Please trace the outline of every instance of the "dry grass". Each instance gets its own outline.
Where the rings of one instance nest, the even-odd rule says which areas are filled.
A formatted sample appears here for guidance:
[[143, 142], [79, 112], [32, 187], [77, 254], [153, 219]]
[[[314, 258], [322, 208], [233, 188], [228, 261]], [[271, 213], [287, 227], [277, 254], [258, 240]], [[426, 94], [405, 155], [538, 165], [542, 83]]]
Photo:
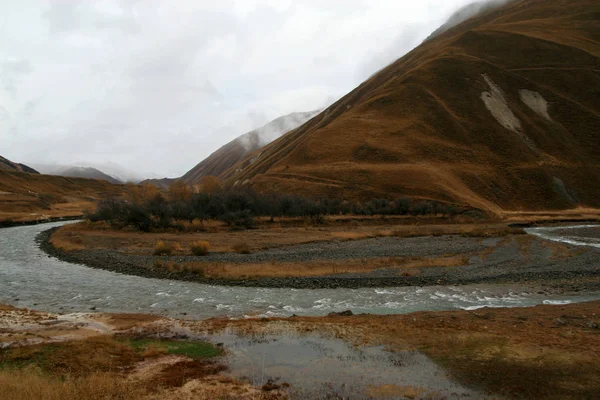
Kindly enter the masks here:
[[44, 175], [29, 174], [13, 172], [0, 171], [0, 222], [8, 220], [20, 222], [42, 220], [51, 217], [74, 217], [83, 215], [86, 211], [94, 209], [98, 200], [110, 196], [121, 196], [127, 189], [122, 185], [113, 185], [105, 181]]
[[251, 254], [251, 250], [249, 246], [246, 241], [240, 241], [240, 242], [233, 245], [232, 247], [232, 251], [242, 254]]
[[208, 254], [209, 253], [210, 245], [207, 241], [194, 241], [190, 246], [190, 250], [193, 255], [198, 256], [204, 256]]
[[[229, 377], [218, 374], [227, 368], [215, 358], [223, 353], [222, 348], [203, 341], [162, 339], [159, 334], [169, 332], [172, 324], [146, 326], [162, 318], [156, 316], [137, 314], [98, 314], [93, 319], [119, 330], [130, 330], [137, 332], [151, 332], [153, 336], [101, 335], [97, 333], [93, 338], [79, 337], [75, 339], [69, 334], [73, 331], [58, 328], [56, 336], [39, 345], [23, 344], [0, 349], [0, 400], [52, 400], [73, 399], [126, 400], [133, 399], [156, 400], [188, 398], [210, 400], [218, 398], [261, 399], [273, 400], [287, 398], [280, 392], [267, 394], [245, 382], [241, 382]], [[13, 341], [21, 334], [25, 338], [40, 337], [40, 328], [44, 329], [44, 314], [0, 305], [0, 309], [12, 325], [7, 331]], [[14, 313], [20, 313], [23, 318], [16, 319]]]
[[457, 255], [432, 258], [392, 257], [365, 259], [301, 262], [295, 263], [281, 262], [259, 263], [245, 263], [241, 264], [192, 262], [179, 263], [173, 262], [156, 262], [154, 267], [167, 269], [172, 272], [194, 272], [208, 278], [244, 279], [251, 278], [280, 277], [299, 277], [322, 276], [345, 273], [364, 273], [384, 268], [398, 269], [400, 276], [415, 276], [421, 273], [418, 269], [432, 267], [453, 267], [467, 265], [469, 261], [469, 255]]
[[519, 228], [513, 228], [503, 225], [494, 224], [490, 225], [485, 224], [481, 225], [469, 224], [454, 224], [456, 225], [408, 226], [395, 227], [391, 233], [392, 236], [405, 238], [409, 237], [430, 236], [457, 235], [468, 237], [493, 237], [524, 234], [525, 232]]
[[64, 379], [59, 379], [44, 375], [34, 370], [12, 371], [0, 370], [0, 397], [4, 400], [85, 400], [93, 399], [105, 400], [119, 400], [138, 399], [142, 397], [143, 391], [138, 386], [127, 381], [117, 374], [113, 373], [96, 373], [83, 377], [68, 377]]
[[171, 255], [176, 249], [176, 247], [172, 244], [166, 243], [162, 241], [157, 241], [155, 244], [154, 248], [153, 255], [161, 256], [162, 255]]
[[506, 221], [512, 223], [561, 222], [559, 221], [588, 221], [593, 220], [600, 221], [600, 209], [581, 207], [580, 207], [569, 210], [547, 211], [533, 211], [529, 212], [525, 211], [505, 211], [501, 212], [501, 217]]
[[35, 367], [46, 373], [51, 373], [56, 376], [86, 376], [91, 373], [124, 371], [130, 368], [137, 362], [142, 359], [131, 347], [108, 336], [97, 336], [88, 339], [61, 343], [42, 344], [22, 347], [17, 347], [0, 351], [0, 364], [6, 367], [21, 368], [29, 366]]
[[183, 233], [162, 232], [158, 233], [143, 233], [130, 229], [116, 230], [106, 229], [106, 225], [93, 224], [85, 222], [63, 226], [51, 236], [56, 246], [66, 249], [110, 249], [133, 254], [152, 254], [157, 241], [168, 243], [181, 243], [181, 255], [187, 251], [191, 254], [191, 248], [195, 242], [209, 242], [211, 252], [255, 252], [271, 248], [300, 244], [341, 240], [357, 240], [380, 237], [405, 237], [455, 235], [460, 235], [480, 237], [499, 236], [524, 233], [519, 229], [513, 229], [502, 223], [475, 224], [471, 223], [440, 224], [438, 219], [422, 219], [423, 225], [394, 225], [387, 221], [372, 218], [342, 219], [331, 217], [331, 223], [323, 226], [306, 228], [288, 224], [284, 221], [271, 224], [266, 222], [261, 223], [257, 228], [247, 231], [232, 231], [213, 221], [208, 221], [204, 224], [211, 228], [203, 232]]
[[64, 251], [72, 251], [83, 250], [87, 247], [84, 246], [82, 237], [78, 233], [66, 230], [63, 234], [59, 235], [54, 235], [50, 238], [50, 242], [54, 247]]
[[0, 370], [0, 399], [5, 400], [156, 400], [191, 398], [199, 400], [227, 399], [262, 400], [274, 400], [288, 398], [282, 393], [264, 392], [250, 385], [225, 376], [217, 375], [226, 368], [220, 364], [207, 361], [183, 361], [158, 370], [156, 374], [135, 379], [131, 379], [122, 373], [93, 373], [81, 377], [69, 376], [57, 378], [34, 369], [16, 370]]

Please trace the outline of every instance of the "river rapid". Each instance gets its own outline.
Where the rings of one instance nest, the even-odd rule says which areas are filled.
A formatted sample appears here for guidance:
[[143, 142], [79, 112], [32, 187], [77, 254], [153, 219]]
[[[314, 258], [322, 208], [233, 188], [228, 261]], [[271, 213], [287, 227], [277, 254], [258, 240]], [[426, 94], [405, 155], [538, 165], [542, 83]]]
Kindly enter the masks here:
[[[0, 302], [44, 311], [65, 313], [97, 311], [102, 312], [152, 313], [182, 318], [200, 319], [217, 316], [243, 317], [257, 316], [321, 315], [350, 309], [355, 313], [394, 314], [422, 311], [435, 311], [459, 309], [475, 309], [485, 307], [518, 307], [542, 304], [563, 304], [600, 299], [600, 293], [588, 293], [576, 295], [548, 295], [518, 284], [506, 285], [485, 285], [344, 289], [281, 289], [224, 287], [188, 282], [152, 279], [115, 273], [60, 261], [50, 257], [40, 250], [35, 240], [38, 233], [66, 222], [0, 229]], [[559, 230], [531, 230], [527, 232], [551, 240], [578, 242], [596, 247], [598, 240], [579, 236], [574, 240], [574, 228], [569, 228], [567, 237], [560, 236], [566, 231], [564, 227]]]

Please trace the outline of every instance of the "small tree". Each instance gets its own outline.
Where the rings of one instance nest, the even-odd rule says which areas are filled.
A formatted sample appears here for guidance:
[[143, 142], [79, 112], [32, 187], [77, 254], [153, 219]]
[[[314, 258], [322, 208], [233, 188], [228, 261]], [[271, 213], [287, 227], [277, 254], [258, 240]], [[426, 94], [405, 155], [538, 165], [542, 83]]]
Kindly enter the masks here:
[[188, 186], [181, 180], [177, 180], [170, 185], [168, 189], [168, 197], [171, 202], [187, 202], [191, 197], [192, 192]]
[[204, 176], [200, 181], [201, 192], [211, 194], [220, 193], [223, 189], [220, 180], [214, 176]]

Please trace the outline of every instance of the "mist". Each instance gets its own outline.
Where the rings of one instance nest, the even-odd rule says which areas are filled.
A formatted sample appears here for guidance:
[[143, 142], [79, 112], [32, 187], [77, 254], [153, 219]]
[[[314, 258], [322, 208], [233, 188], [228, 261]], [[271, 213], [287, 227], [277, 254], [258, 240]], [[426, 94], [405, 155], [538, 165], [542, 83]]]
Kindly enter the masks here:
[[497, 8], [506, 4], [514, 0], [488, 0], [486, 1], [477, 1], [469, 4], [459, 9], [449, 18], [447, 22], [433, 32], [428, 38], [432, 38], [475, 16], [479, 15], [487, 11]]
[[[378, 1], [350, 0], [346, 2], [306, 0], [297, 2], [266, 0], [214, 2], [210, 1], [116, 0], [85, 2], [28, 0], [0, 3], [0, 155], [17, 162], [36, 164], [95, 166], [118, 165], [129, 177], [180, 176], [222, 145], [281, 116], [308, 110], [323, 109], [361, 83], [366, 77], [417, 46], [469, 0]], [[291, 126], [260, 132], [261, 143], [270, 142]]]

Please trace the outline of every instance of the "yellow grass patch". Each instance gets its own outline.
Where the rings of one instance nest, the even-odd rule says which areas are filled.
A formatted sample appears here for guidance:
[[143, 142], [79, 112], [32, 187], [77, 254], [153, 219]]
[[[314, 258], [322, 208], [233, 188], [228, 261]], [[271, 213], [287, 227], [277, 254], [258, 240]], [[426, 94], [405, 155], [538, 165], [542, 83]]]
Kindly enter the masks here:
[[203, 256], [208, 254], [209, 253], [210, 245], [207, 241], [195, 241], [197, 242], [192, 242], [190, 249], [191, 253], [196, 256]]
[[176, 246], [174, 244], [166, 243], [163, 241], [158, 240], [155, 244], [154, 248], [153, 255], [170, 255], [176, 250]]
[[117, 399], [121, 400], [138, 399], [142, 397], [142, 390], [134, 384], [128, 382], [116, 373], [95, 373], [85, 377], [69, 377], [65, 379], [59, 379], [44, 375], [34, 370], [0, 370], [0, 377], [1, 399], [6, 400], [62, 400]]
[[274, 277], [300, 277], [321, 276], [345, 273], [363, 273], [385, 268], [391, 268], [398, 269], [398, 274], [402, 276], [415, 276], [420, 274], [419, 268], [438, 267], [454, 267], [468, 264], [470, 258], [466, 255], [429, 258], [391, 257], [382, 258], [345, 260], [300, 262], [240, 263], [219, 263], [187, 262], [183, 263], [158, 261], [153, 265], [158, 268], [165, 268], [172, 272], [195, 272], [209, 278], [219, 278], [236, 279]]

